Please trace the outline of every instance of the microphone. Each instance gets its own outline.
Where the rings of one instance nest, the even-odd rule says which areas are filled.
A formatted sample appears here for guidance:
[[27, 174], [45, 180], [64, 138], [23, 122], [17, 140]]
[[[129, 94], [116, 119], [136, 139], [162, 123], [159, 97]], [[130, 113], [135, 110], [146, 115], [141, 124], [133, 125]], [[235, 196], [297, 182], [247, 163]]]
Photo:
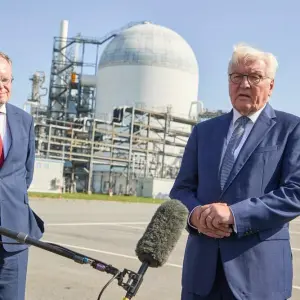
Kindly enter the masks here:
[[159, 206], [152, 218], [140, 240], [137, 243], [135, 252], [138, 258], [142, 263], [142, 264], [136, 275], [132, 278], [132, 282], [129, 289], [128, 289], [124, 300], [128, 300], [135, 296], [142, 282], [148, 267], [156, 268], [164, 265], [179, 239], [183, 230], [186, 226], [188, 215], [188, 209], [178, 200], [172, 199], [174, 200], [168, 200]]
[[6, 236], [17, 241], [20, 245], [25, 244], [31, 245], [75, 261], [80, 264], [87, 264], [99, 271], [113, 275], [112, 279], [104, 286], [99, 295], [98, 300], [100, 299], [104, 291], [114, 278], [118, 281], [118, 285], [122, 287], [127, 292], [124, 300], [130, 300], [135, 296], [141, 285], [148, 267], [158, 268], [164, 265], [179, 239], [186, 224], [188, 216], [188, 209], [178, 200], [168, 200], [159, 206], [148, 225], [143, 235], [136, 245], [136, 255], [142, 263], [137, 273], [126, 268], [122, 271], [109, 264], [61, 246], [57, 244], [45, 242], [32, 238], [28, 234], [21, 232], [16, 232], [4, 227], [0, 226], [0, 235]]

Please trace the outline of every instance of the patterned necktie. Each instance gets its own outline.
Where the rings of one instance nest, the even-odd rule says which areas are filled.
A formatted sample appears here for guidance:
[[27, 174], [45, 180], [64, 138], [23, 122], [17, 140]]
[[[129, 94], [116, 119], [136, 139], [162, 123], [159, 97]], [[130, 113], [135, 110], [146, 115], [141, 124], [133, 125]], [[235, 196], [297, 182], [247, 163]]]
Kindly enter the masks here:
[[235, 161], [234, 156], [234, 152], [238, 146], [241, 140], [245, 130], [246, 125], [250, 118], [243, 116], [236, 120], [236, 126], [228, 144], [226, 151], [224, 155], [222, 165], [220, 171], [220, 179], [221, 189], [223, 190], [224, 187]]

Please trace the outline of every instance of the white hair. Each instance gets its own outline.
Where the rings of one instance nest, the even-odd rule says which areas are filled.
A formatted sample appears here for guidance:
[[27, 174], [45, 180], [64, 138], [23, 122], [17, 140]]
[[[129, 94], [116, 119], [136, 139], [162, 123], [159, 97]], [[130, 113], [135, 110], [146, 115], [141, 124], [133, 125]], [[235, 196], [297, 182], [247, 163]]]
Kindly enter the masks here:
[[12, 65], [12, 61], [8, 55], [3, 52], [0, 51], [0, 58], [1, 58], [5, 59], [8, 63]]
[[260, 50], [243, 43], [241, 43], [236, 45], [235, 44], [231, 59], [230, 60], [228, 68], [228, 73], [230, 73], [233, 65], [237, 65], [240, 62], [247, 63], [259, 60], [261, 60], [265, 62], [267, 67], [266, 76], [267, 76], [273, 79], [275, 78], [276, 72], [278, 67], [278, 63], [276, 57], [271, 53], [264, 52]]

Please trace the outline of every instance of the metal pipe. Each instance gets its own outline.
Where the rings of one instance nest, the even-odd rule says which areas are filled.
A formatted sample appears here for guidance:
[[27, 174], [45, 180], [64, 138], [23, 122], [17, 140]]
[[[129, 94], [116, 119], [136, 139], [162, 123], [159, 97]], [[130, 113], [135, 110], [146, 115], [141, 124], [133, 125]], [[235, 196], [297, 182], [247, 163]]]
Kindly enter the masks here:
[[94, 149], [95, 131], [96, 125], [95, 121], [93, 121], [92, 132], [92, 137], [91, 142], [92, 140], [91, 153], [89, 169], [88, 186], [88, 194], [92, 194], [92, 187], [93, 171], [93, 167]]
[[131, 164], [132, 150], [132, 143], [134, 132], [134, 125], [135, 113], [135, 109], [133, 106], [132, 110], [131, 119], [130, 139], [129, 147], [128, 164], [127, 170], [126, 187], [126, 193], [129, 194], [129, 184], [130, 168]]

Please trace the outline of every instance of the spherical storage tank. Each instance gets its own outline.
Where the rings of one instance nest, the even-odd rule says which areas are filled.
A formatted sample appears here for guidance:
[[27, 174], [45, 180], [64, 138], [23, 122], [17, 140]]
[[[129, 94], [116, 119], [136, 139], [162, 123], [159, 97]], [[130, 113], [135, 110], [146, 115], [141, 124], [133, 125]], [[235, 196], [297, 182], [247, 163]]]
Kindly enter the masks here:
[[185, 40], [175, 32], [167, 28], [147, 22], [133, 26], [123, 31], [110, 41], [104, 50], [100, 59], [97, 77], [95, 114], [97, 119], [106, 116], [111, 116], [114, 108], [122, 106], [138, 106], [153, 110], [166, 111], [168, 106], [172, 106], [171, 112], [175, 115], [186, 116], [187, 118], [190, 108], [191, 102], [196, 101], [198, 96], [198, 65], [194, 52]]

